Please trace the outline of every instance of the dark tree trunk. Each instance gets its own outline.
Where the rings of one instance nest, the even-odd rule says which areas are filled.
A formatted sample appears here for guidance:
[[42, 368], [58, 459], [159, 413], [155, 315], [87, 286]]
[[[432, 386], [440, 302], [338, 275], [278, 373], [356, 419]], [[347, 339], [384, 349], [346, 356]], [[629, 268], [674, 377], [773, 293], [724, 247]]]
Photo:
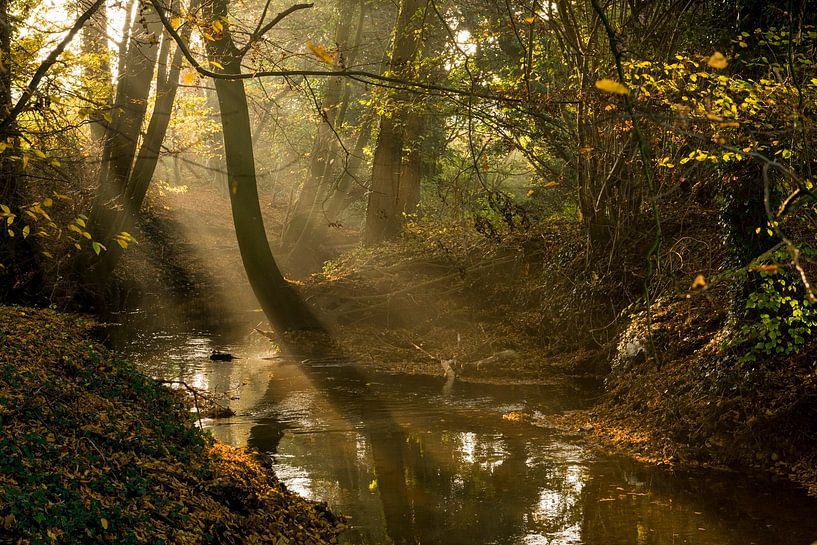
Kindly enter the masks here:
[[[295, 330], [323, 330], [321, 325], [295, 290], [283, 277], [272, 255], [267, 238], [258, 198], [248, 105], [243, 80], [214, 79], [220, 109], [232, 212], [240, 253], [249, 282], [269, 321], [278, 331]], [[226, 73], [239, 73], [241, 69], [241, 57], [232, 40], [229, 29], [225, 26], [223, 39], [207, 42], [208, 55], [211, 61], [217, 61], [223, 66]], [[213, 0], [209, 17], [227, 20], [227, 0]]]
[[[371, 244], [396, 236], [402, 228], [403, 218], [402, 206], [415, 198], [407, 196], [401, 197], [401, 176], [403, 172], [403, 148], [413, 137], [405, 138], [410, 115], [407, 110], [408, 98], [406, 91], [398, 91], [393, 95], [394, 110], [387, 115], [381, 117], [377, 143], [375, 148], [372, 173], [372, 183], [368, 201], [364, 242]], [[390, 73], [411, 78], [411, 64], [418, 57], [420, 46], [420, 31], [423, 27], [425, 8], [428, 0], [402, 0], [395, 25], [395, 34], [390, 63]], [[419, 194], [419, 186], [415, 189], [409, 186], [415, 183], [419, 184], [419, 177], [414, 179], [414, 168], [406, 172], [410, 176], [402, 183], [402, 190]]]

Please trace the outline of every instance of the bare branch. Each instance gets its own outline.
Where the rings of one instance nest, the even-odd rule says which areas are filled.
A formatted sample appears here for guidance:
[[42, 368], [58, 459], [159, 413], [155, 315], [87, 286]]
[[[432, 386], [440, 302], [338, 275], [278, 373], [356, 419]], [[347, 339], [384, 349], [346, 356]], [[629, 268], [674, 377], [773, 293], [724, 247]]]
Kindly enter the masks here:
[[305, 3], [303, 4], [296, 4], [281, 12], [271, 21], [262, 27], [263, 21], [265, 17], [267, 8], [266, 6], [256, 29], [252, 34], [246, 44], [239, 51], [242, 58], [253, 44], [270, 30], [278, 24], [285, 18], [291, 14], [297, 11], [313, 7], [314, 3]]

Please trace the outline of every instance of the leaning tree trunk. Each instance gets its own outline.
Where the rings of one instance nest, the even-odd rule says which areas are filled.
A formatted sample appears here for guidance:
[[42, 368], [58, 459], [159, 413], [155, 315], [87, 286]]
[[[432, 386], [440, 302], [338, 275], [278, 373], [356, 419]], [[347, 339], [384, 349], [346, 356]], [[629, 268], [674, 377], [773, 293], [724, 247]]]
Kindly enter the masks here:
[[[240, 253], [249, 282], [265, 314], [273, 326], [279, 331], [294, 330], [322, 330], [321, 325], [295, 290], [283, 277], [270, 250], [259, 203], [247, 98], [242, 80], [215, 79], [215, 86], [221, 115], [231, 207]], [[239, 73], [241, 69], [241, 56], [234, 44], [226, 23], [222, 39], [207, 42], [208, 57], [223, 66], [225, 73]], [[227, 0], [213, 0], [209, 15], [211, 19], [227, 20]]]

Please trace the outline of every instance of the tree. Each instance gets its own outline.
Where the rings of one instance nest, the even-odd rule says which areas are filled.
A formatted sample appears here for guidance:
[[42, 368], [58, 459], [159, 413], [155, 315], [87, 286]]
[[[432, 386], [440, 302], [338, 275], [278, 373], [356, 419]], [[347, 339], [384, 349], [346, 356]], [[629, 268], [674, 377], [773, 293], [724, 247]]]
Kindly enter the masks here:
[[[419, 197], [420, 156], [418, 139], [422, 131], [422, 117], [416, 112], [407, 92], [402, 89], [394, 92], [388, 99], [390, 108], [381, 116], [373, 161], [371, 186], [368, 199], [364, 242], [375, 243], [395, 236], [400, 232], [404, 213], [411, 212], [416, 205]], [[426, 22], [427, 0], [402, 0], [394, 28], [394, 36], [389, 67], [390, 74], [409, 79], [415, 72], [415, 63], [420, 52], [422, 31]]]
[[[296, 330], [319, 330], [323, 327], [292, 286], [284, 279], [270, 250], [259, 203], [252, 140], [252, 132], [244, 83], [240, 80], [219, 78], [214, 81], [220, 109], [231, 207], [239, 249], [247, 276], [254, 293], [271, 324], [279, 331]], [[227, 21], [228, 0], [214, 0], [205, 5], [205, 14], [220, 34], [219, 39], [207, 40], [208, 60], [227, 74], [240, 74], [242, 61], [248, 47], [239, 50], [233, 41]], [[259, 22], [259, 37], [292, 12], [310, 5], [297, 5], [284, 12], [262, 27], [264, 21]]]

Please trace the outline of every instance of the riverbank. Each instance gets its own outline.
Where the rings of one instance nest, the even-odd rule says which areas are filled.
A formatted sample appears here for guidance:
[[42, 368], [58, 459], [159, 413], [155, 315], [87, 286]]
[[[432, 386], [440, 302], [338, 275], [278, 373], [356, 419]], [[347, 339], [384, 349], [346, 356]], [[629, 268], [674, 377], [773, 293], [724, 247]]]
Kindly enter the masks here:
[[[509, 237], [500, 244], [445, 232], [411, 231], [399, 241], [376, 249], [358, 248], [329, 264], [305, 283], [304, 292], [316, 308], [327, 310], [342, 350], [367, 366], [394, 372], [443, 376], [447, 365], [454, 367], [459, 381], [542, 384], [587, 378], [605, 381], [604, 393], [594, 409], [557, 417], [553, 424], [582, 430], [603, 449], [614, 449], [641, 460], [671, 467], [699, 467], [770, 472], [798, 483], [817, 496], [817, 342], [810, 336], [796, 354], [770, 355], [749, 362], [730, 342], [750, 318], [737, 319], [729, 312], [735, 288], [734, 277], [710, 284], [724, 258], [715, 250], [698, 247], [688, 225], [665, 223], [666, 257], [654, 282], [664, 294], [651, 307], [652, 332], [647, 332], [647, 313], [638, 307], [641, 279], [625, 270], [604, 272], [589, 263], [570, 221]], [[623, 261], [637, 263], [639, 245], [632, 244], [631, 256], [621, 256]], [[706, 213], [696, 211], [703, 225]]]
[[85, 317], [48, 310], [0, 306], [0, 489], [0, 543], [296, 543], [313, 544], [336, 543], [344, 524], [323, 505], [309, 502], [287, 490], [272, 474], [264, 457], [218, 443], [196, 427], [187, 397], [142, 375], [134, 366], [90, 340], [88, 332], [95, 324]]
[[[652, 306], [657, 363], [649, 344], [642, 298], [644, 257], [652, 241], [646, 234], [620, 241], [613, 268], [610, 254], [588, 255], [578, 222], [564, 218], [535, 223], [523, 231], [504, 233], [499, 241], [476, 234], [470, 226], [409, 225], [402, 239], [374, 248], [354, 247], [326, 264], [321, 271], [296, 282], [307, 300], [324, 318], [343, 357], [380, 372], [433, 375], [442, 381], [449, 364], [460, 382], [551, 384], [579, 378], [605, 382], [605, 393], [594, 410], [567, 416], [562, 424], [582, 429], [599, 444], [660, 465], [704, 466], [776, 473], [807, 487], [814, 493], [817, 477], [817, 395], [814, 370], [817, 346], [812, 335], [795, 356], [764, 356], [753, 362], [739, 362], [737, 351], [727, 348], [727, 339], [749, 322], [746, 309], [734, 309], [738, 278], [723, 274], [727, 260], [724, 245], [711, 242], [719, 211], [690, 203], [663, 213], [664, 245], [651, 287], [659, 296]], [[163, 229], [174, 236], [146, 238], [139, 252], [164, 257], [152, 267], [214, 277], [213, 288], [204, 290], [215, 302], [226, 297], [247, 299], [235, 245], [223, 243], [229, 232], [227, 211], [213, 215], [223, 223], [219, 230], [194, 228], [176, 244], [182, 229]], [[195, 200], [167, 200], [155, 221], [161, 226], [169, 209], [178, 212], [205, 207]], [[201, 248], [220, 247], [213, 260], [195, 259]], [[173, 279], [190, 276], [173, 272]]]

